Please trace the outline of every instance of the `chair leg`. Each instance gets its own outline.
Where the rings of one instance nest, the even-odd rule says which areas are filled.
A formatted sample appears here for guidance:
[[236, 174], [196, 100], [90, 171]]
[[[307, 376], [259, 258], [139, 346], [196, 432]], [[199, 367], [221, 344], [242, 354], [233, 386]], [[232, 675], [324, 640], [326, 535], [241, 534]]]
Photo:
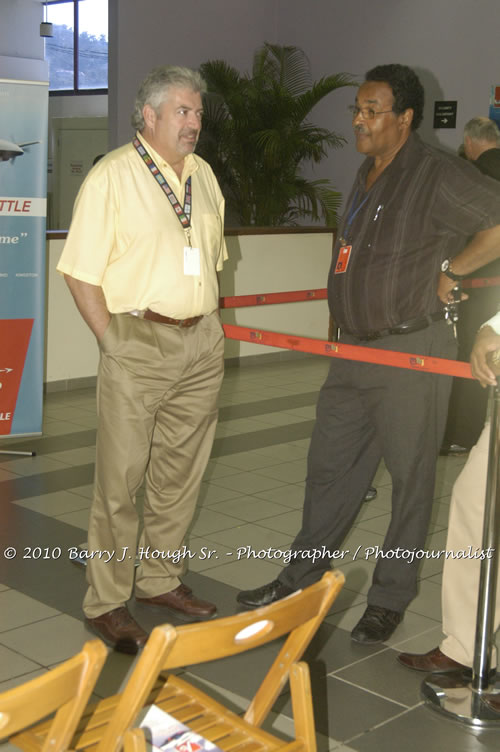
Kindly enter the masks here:
[[136, 728], [127, 731], [124, 736], [124, 741], [123, 752], [146, 752], [146, 741], [142, 729]]
[[303, 741], [307, 752], [316, 752], [317, 748], [316, 741], [316, 734], [313, 709], [309, 667], [305, 662], [299, 662], [293, 664], [290, 671], [290, 684], [293, 716], [295, 729], [295, 736], [297, 740]]

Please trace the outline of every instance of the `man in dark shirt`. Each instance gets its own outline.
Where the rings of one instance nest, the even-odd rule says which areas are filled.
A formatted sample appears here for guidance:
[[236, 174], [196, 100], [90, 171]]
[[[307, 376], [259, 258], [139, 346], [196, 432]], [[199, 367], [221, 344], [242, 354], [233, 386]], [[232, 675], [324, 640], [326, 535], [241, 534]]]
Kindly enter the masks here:
[[[455, 357], [456, 347], [453, 329], [445, 319], [444, 305], [453, 301], [452, 291], [457, 279], [500, 255], [500, 187], [484, 177], [467, 162], [423, 144], [415, 132], [422, 119], [424, 91], [416, 75], [404, 65], [384, 65], [371, 70], [360, 87], [352, 111], [357, 150], [367, 156], [358, 173], [341, 222], [328, 283], [329, 311], [341, 330], [341, 342], [379, 349], [450, 358]], [[320, 393], [309, 455], [302, 527], [292, 545], [291, 560], [277, 580], [254, 590], [241, 592], [237, 599], [247, 607], [263, 606], [315, 581], [331, 566], [332, 559], [355, 520], [366, 491], [382, 457], [393, 479], [392, 516], [382, 549], [348, 552], [353, 558], [362, 556], [376, 563], [366, 611], [351, 635], [356, 642], [375, 643], [387, 640], [402, 619], [406, 607], [416, 594], [418, 552], [424, 547], [433, 497], [436, 461], [443, 436], [451, 378], [406, 369], [335, 359]]]

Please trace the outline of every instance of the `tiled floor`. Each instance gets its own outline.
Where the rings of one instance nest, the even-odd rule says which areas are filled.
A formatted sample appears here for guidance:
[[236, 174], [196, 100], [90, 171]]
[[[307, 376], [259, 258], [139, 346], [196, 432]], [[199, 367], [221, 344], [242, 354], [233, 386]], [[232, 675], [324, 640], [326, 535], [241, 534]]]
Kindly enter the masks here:
[[[286, 551], [300, 523], [307, 449], [313, 422], [317, 393], [329, 364], [326, 359], [305, 358], [227, 370], [220, 402], [220, 419], [212, 456], [204, 481], [198, 510], [187, 545], [192, 555], [185, 580], [199, 594], [218, 603], [221, 616], [235, 612], [237, 590], [271, 581], [282, 567], [281, 559], [254, 556], [270, 547]], [[81, 602], [85, 589], [84, 570], [70, 562], [70, 550], [84, 541], [91, 494], [96, 419], [94, 393], [92, 389], [50, 394], [46, 399], [43, 438], [2, 442], [0, 449], [36, 449], [37, 457], [29, 458], [0, 455], [0, 554], [10, 547], [18, 549], [15, 559], [0, 556], [0, 692], [39, 674], [78, 651], [89, 635], [82, 621]], [[500, 720], [498, 730], [476, 731], [436, 714], [423, 705], [419, 694], [422, 677], [399, 666], [394, 658], [398, 650], [426, 650], [438, 644], [441, 633], [440, 589], [442, 561], [427, 560], [422, 568], [419, 595], [409, 607], [402, 625], [385, 645], [366, 648], [352, 643], [349, 632], [363, 611], [375, 561], [346, 556], [339, 564], [346, 576], [345, 587], [307, 654], [312, 673], [319, 752], [377, 751], [484, 752], [500, 748]], [[269, 648], [236, 658], [236, 667], [225, 662], [198, 667], [190, 672], [193, 679], [230, 698], [239, 707], [251, 693], [269, 656]], [[387, 471], [382, 466], [376, 475], [377, 499], [364, 505], [343, 549], [348, 552], [382, 543], [389, 516], [391, 486]], [[427, 544], [428, 550], [444, 549], [450, 491], [463, 461], [455, 458], [439, 459], [433, 520]], [[111, 652], [95, 692], [100, 697], [116, 691], [129, 671], [132, 658]], [[274, 726], [285, 733], [290, 729], [288, 692], [280, 697], [274, 709]], [[162, 618], [132, 601], [129, 608], [145, 628], [152, 628]], [[0, 744], [1, 752], [14, 748]]]

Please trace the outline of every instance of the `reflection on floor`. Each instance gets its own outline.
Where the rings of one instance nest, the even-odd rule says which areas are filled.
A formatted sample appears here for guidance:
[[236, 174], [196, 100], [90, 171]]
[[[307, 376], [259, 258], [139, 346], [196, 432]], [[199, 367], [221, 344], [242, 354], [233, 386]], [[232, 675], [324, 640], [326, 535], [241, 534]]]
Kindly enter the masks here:
[[[269, 582], [284, 563], [266, 550], [286, 551], [300, 525], [307, 449], [314, 418], [316, 396], [329, 364], [325, 358], [305, 358], [227, 370], [220, 402], [220, 418], [213, 452], [205, 477], [198, 510], [187, 545], [191, 555], [185, 580], [200, 596], [217, 602], [221, 616], [235, 613], [237, 590]], [[96, 418], [93, 389], [48, 394], [46, 399], [43, 438], [2, 442], [1, 449], [36, 449], [36, 458], [0, 457], [0, 552], [15, 546], [18, 555], [10, 560], [0, 556], [0, 692], [37, 675], [77, 652], [89, 635], [82, 621], [81, 602], [85, 589], [84, 569], [71, 563], [71, 550], [85, 541], [92, 482]], [[307, 654], [312, 673], [319, 750], [431, 752], [497, 750], [500, 744], [500, 728], [479, 732], [443, 718], [423, 706], [419, 693], [422, 677], [396, 664], [397, 650], [425, 651], [438, 644], [441, 634], [440, 590], [442, 559], [429, 559], [422, 566], [419, 592], [394, 636], [384, 645], [366, 648], [351, 643], [350, 630], [363, 612], [374, 565], [373, 557], [353, 559], [355, 549], [381, 545], [389, 519], [391, 487], [387, 471], [382, 466], [375, 477], [378, 499], [365, 504], [344, 546], [345, 556], [339, 563], [346, 576], [346, 585]], [[191, 671], [192, 680], [211, 685], [213, 693], [225, 695], [240, 708], [259, 680], [259, 667], [268, 665], [268, 649], [238, 657], [235, 664], [204, 665]], [[440, 457], [432, 525], [426, 547], [434, 552], [445, 548], [450, 490], [464, 460]], [[129, 671], [132, 658], [111, 652], [95, 693], [100, 697], [117, 691]], [[274, 707], [273, 726], [285, 733], [290, 729], [288, 692], [284, 692]], [[162, 616], [131, 601], [130, 609], [141, 624], [150, 630]], [[4, 744], [0, 752], [14, 748]]]

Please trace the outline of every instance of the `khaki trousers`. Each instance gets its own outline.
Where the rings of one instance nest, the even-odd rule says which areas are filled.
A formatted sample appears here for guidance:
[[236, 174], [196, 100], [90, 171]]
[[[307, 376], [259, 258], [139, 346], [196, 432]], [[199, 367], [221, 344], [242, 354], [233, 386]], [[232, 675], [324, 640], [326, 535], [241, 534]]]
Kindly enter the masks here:
[[[84, 600], [84, 611], [87, 617], [93, 618], [125, 604], [131, 597], [134, 585], [134, 569], [137, 548], [140, 560], [135, 579], [135, 593], [142, 597], [152, 597], [176, 588], [185, 563], [153, 554], [156, 550], [165, 555], [180, 548], [193, 517], [200, 486], [212, 446], [217, 417], [217, 399], [223, 375], [223, 331], [218, 314], [213, 312], [191, 328], [183, 328], [156, 323], [127, 314], [114, 314], [102, 340], [97, 390], [98, 423], [94, 493], [89, 522], [88, 551], [96, 553], [87, 563], [88, 590]], [[134, 497], [145, 478], [144, 526], [138, 543], [139, 522]]]
[[[443, 630], [446, 636], [440, 646], [441, 651], [450, 658], [470, 667], [473, 663], [479, 583], [481, 561], [473, 555], [482, 551], [482, 540], [490, 429], [487, 423], [477, 443], [472, 449], [468, 459], [454, 486], [452, 494], [446, 550], [455, 552], [465, 551], [467, 556], [459, 559], [447, 558], [444, 563], [442, 594], [443, 620]], [[497, 587], [496, 607], [494, 618], [494, 629], [497, 630], [500, 624], [500, 581]], [[496, 666], [496, 654], [492, 658], [492, 664]]]

